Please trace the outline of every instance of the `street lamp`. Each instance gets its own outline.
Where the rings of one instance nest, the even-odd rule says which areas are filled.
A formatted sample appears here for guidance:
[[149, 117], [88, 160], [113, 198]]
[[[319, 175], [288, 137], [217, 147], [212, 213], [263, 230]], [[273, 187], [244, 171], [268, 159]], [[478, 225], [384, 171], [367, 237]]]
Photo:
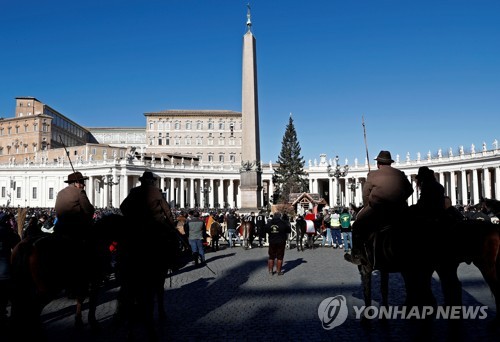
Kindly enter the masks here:
[[340, 207], [340, 184], [339, 179], [340, 177], [344, 177], [348, 174], [349, 166], [345, 164], [342, 168], [339, 164], [339, 158], [337, 155], [335, 158], [335, 167], [333, 170], [330, 164], [327, 168], [328, 175], [329, 177], [333, 177], [336, 179], [337, 183], [337, 198], [336, 205]]
[[357, 183], [355, 178], [353, 177], [351, 177], [349, 181], [348, 187], [351, 191], [351, 195], [352, 203], [356, 204], [355, 203], [355, 190], [359, 188], [359, 183]]
[[279, 197], [279, 195], [278, 176], [274, 173], [272, 176], [273, 191], [272, 198], [272, 204], [277, 204]]
[[204, 206], [205, 208], [209, 208], [209, 202], [208, 195], [211, 191], [212, 190], [210, 186], [206, 187], [200, 187], [200, 191], [203, 195], [204, 201]]
[[119, 176], [117, 177], [118, 179], [117, 183], [113, 181], [113, 178], [112, 169], [110, 168], [107, 175], [105, 176], [107, 180], [108, 181], [103, 182], [103, 184], [108, 186], [108, 208], [112, 208], [113, 207], [112, 200], [112, 188], [114, 185], [118, 185], [119, 183]]

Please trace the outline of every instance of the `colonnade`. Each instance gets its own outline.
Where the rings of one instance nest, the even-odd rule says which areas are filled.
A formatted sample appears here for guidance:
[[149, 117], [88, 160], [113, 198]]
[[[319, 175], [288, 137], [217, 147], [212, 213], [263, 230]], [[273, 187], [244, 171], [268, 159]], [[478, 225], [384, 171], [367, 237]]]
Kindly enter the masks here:
[[[500, 165], [468, 168], [462, 165], [457, 171], [449, 168], [441, 168], [431, 165], [427, 166], [434, 170], [436, 179], [445, 187], [445, 195], [450, 197], [452, 204], [457, 205], [462, 205], [477, 204], [481, 198], [491, 198], [500, 200]], [[362, 196], [364, 184], [366, 180], [366, 172], [362, 173], [355, 171], [344, 177], [335, 178], [319, 174], [317, 178], [310, 172], [309, 184], [310, 192], [317, 193], [326, 200], [331, 208], [338, 205], [345, 206], [349, 206], [350, 204], [361, 205], [363, 201]], [[413, 187], [414, 191], [408, 200], [408, 204], [415, 204], [419, 197], [419, 191], [416, 180], [416, 176], [418, 172], [418, 168], [405, 169], [394, 165], [394, 167], [401, 169], [406, 175]]]

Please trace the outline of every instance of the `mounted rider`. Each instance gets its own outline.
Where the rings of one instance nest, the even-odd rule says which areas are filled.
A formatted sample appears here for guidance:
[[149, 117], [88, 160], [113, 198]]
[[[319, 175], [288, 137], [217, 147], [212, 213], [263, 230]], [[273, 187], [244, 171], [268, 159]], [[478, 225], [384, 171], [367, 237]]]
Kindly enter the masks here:
[[[65, 183], [69, 184], [57, 194], [55, 208], [57, 219], [54, 229], [54, 236], [59, 237], [63, 239], [62, 250], [69, 253], [73, 256], [74, 273], [70, 278], [70, 282], [68, 290], [77, 297], [86, 295], [88, 289], [85, 283], [89, 273], [88, 264], [89, 252], [87, 244], [93, 223], [93, 217], [95, 210], [94, 206], [90, 202], [85, 191], [85, 180], [90, 179], [79, 172], [70, 173]], [[61, 258], [67, 258], [71, 255], [62, 255]]]
[[363, 259], [362, 249], [364, 245], [368, 240], [371, 234], [378, 231], [385, 226], [397, 221], [408, 208], [407, 199], [413, 192], [412, 186], [403, 172], [391, 166], [393, 162], [390, 152], [382, 150], [375, 159], [377, 162], [377, 169], [368, 173], [366, 181], [363, 187], [363, 200], [364, 206], [357, 216], [352, 228], [353, 232], [353, 243], [352, 254], [346, 253], [344, 259], [358, 265], [363, 263]]

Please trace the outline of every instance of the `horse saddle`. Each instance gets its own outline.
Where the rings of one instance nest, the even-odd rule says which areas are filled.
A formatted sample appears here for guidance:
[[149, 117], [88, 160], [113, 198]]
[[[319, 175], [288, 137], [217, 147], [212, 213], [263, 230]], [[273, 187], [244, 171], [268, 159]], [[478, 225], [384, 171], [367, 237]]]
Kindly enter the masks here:
[[395, 249], [396, 245], [394, 244], [395, 236], [395, 228], [391, 225], [387, 225], [380, 230], [371, 234], [365, 246], [365, 250], [369, 263], [373, 265], [373, 269], [391, 272], [397, 271], [399, 267], [396, 257], [397, 253]]

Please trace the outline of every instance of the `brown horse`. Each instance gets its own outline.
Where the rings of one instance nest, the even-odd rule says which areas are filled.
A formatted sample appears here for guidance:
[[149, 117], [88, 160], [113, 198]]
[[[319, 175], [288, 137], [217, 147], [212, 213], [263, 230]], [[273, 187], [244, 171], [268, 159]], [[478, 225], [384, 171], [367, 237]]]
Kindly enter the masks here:
[[252, 247], [253, 241], [255, 237], [255, 225], [253, 221], [242, 221], [240, 226], [239, 228], [239, 232], [243, 239], [243, 248], [247, 249], [251, 249]]
[[[359, 267], [362, 280], [366, 307], [371, 306], [371, 274], [376, 266], [381, 272], [382, 305], [387, 307], [388, 281], [388, 272], [400, 272], [404, 278], [407, 295], [406, 305], [414, 306], [435, 305], [436, 301], [432, 293], [430, 285], [433, 272], [436, 271], [441, 281], [441, 285], [446, 305], [454, 305], [461, 306], [462, 302], [461, 293], [461, 284], [457, 275], [457, 268], [461, 262], [472, 262], [481, 272], [495, 299], [496, 308], [500, 308], [500, 226], [485, 222], [477, 221], [465, 221], [455, 224], [426, 225], [426, 231], [432, 231], [434, 235], [433, 241], [438, 248], [430, 250], [424, 250], [414, 235], [417, 230], [421, 230], [422, 226], [415, 223], [389, 227], [374, 235], [364, 252], [368, 263]], [[496, 316], [495, 323], [499, 322]]]
[[40, 322], [40, 315], [44, 307], [53, 300], [61, 296], [64, 291], [76, 297], [76, 305], [75, 326], [83, 327], [82, 308], [83, 301], [88, 297], [89, 305], [88, 322], [93, 329], [98, 329], [98, 324], [95, 314], [98, 296], [98, 290], [106, 276], [109, 269], [111, 255], [109, 249], [110, 239], [95, 235], [97, 231], [94, 227], [86, 244], [79, 246], [75, 245], [75, 241], [57, 235], [51, 234], [22, 240], [12, 252], [12, 272], [13, 288], [11, 312], [11, 316], [14, 328], [30, 336], [36, 336], [43, 331]]

